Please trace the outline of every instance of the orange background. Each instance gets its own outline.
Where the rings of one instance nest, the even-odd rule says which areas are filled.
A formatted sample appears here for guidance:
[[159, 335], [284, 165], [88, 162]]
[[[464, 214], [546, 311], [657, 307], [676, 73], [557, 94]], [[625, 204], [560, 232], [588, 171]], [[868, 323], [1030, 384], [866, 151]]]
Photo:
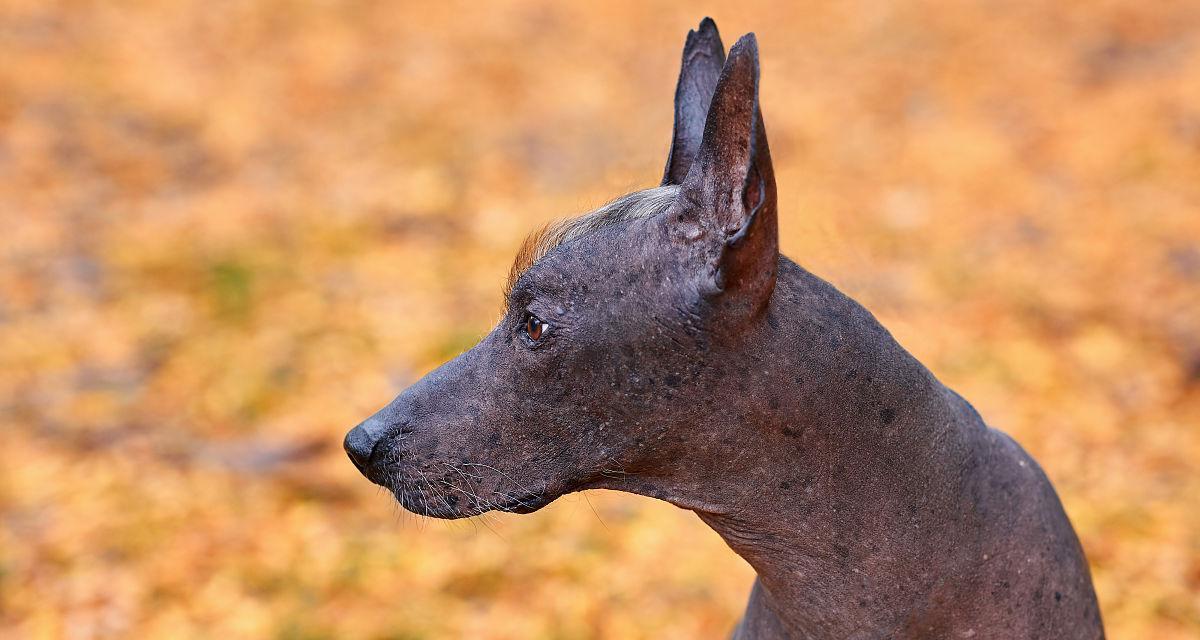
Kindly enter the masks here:
[[1179, 1], [688, 3], [614, 1], [592, 6], [546, 2], [434, 3], [314, 2], [0, 2], [0, 634], [7, 638], [722, 638], [741, 611], [752, 573], [691, 514], [642, 498], [604, 493], [566, 497], [538, 514], [447, 523], [410, 517], [360, 477], [339, 448], [343, 433], [428, 369], [470, 345], [496, 321], [507, 263], [526, 232], [547, 220], [582, 211], [659, 177], [670, 133], [671, 101], [684, 34], [707, 13], [716, 18], [727, 43], [756, 30], [763, 55], [762, 96], [780, 188], [784, 252], [868, 305], [921, 360], [1042, 461], [1082, 536], [1112, 638], [1196, 638], [1200, 628], [1200, 3]]

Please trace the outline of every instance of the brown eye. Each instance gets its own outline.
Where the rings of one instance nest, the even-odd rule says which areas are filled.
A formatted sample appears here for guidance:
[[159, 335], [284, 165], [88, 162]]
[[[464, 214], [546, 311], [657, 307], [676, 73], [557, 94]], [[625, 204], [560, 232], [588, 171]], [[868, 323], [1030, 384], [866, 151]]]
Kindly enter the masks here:
[[531, 314], [527, 314], [525, 323], [523, 329], [530, 339], [535, 341], [539, 340], [547, 329], [548, 325], [540, 319]]

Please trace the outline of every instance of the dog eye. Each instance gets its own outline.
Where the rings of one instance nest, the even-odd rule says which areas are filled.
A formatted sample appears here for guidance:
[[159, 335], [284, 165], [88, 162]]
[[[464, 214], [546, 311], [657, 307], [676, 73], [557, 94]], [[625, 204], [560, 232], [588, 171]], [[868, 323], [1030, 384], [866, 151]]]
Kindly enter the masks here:
[[531, 313], [527, 313], [525, 317], [525, 321], [523, 325], [523, 329], [526, 334], [531, 340], [536, 341], [540, 339], [549, 329], [549, 325]]

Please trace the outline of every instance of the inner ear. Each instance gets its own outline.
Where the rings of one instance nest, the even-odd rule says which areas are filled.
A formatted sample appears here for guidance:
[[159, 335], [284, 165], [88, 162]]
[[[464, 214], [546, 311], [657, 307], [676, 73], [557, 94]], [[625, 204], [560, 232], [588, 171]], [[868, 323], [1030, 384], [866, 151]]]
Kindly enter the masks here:
[[756, 171], [752, 170], [747, 176], [746, 185], [743, 190], [743, 209], [748, 209], [749, 213], [745, 217], [740, 228], [729, 237], [726, 243], [728, 248], [737, 248], [750, 236], [750, 232], [754, 227], [756, 218], [767, 201], [766, 180]]

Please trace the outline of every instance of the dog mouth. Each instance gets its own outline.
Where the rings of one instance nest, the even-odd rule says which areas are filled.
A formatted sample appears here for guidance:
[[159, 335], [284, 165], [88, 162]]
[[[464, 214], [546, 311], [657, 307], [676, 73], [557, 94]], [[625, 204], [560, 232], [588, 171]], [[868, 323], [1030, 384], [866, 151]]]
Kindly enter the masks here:
[[351, 454], [351, 459], [369, 481], [388, 490], [402, 507], [413, 514], [443, 519], [466, 518], [492, 512], [525, 514], [540, 510], [564, 492], [551, 490], [546, 482], [528, 483], [521, 473], [504, 470], [492, 465], [461, 458], [449, 459], [431, 452], [422, 452], [416, 455], [411, 448], [403, 448], [397, 443], [382, 444], [387, 440], [380, 440], [372, 450], [369, 457], [360, 454], [361, 461]]
[[491, 512], [526, 514], [539, 510], [558, 497], [544, 491], [507, 491], [500, 489], [485, 489], [475, 484], [465, 487], [445, 479], [422, 474], [416, 479], [397, 479], [386, 485], [398, 503], [408, 511], [417, 515], [450, 520], [476, 516]]

